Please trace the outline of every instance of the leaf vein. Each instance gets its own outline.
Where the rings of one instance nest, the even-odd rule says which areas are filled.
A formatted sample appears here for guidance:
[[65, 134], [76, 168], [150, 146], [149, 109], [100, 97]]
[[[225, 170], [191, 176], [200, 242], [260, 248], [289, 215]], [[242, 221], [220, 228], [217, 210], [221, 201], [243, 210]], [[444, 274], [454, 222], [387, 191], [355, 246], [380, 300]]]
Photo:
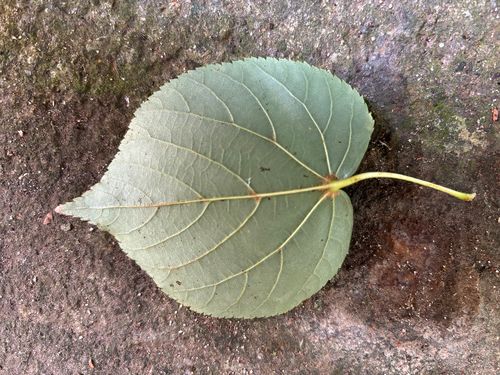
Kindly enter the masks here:
[[201, 308], [205, 308], [210, 304], [214, 297], [216, 292], [217, 286], [218, 285], [214, 285], [211, 293], [208, 299]]
[[304, 79], [305, 85], [305, 93], [303, 101], [304, 105], [305, 105], [306, 101], [307, 102], [309, 94], [309, 82], [307, 78], [306, 74], [302, 68], [301, 71]]
[[[146, 197], [152, 204], [153, 200], [146, 192], [139, 188], [133, 185], [126, 181], [113, 177], [108, 174], [104, 176], [108, 179], [114, 180], [129, 186], [138, 191]], [[111, 193], [104, 190], [96, 189], [94, 187], [94, 190], [103, 192], [111, 196], [117, 201], [119, 205], [121, 204], [119, 199], [114, 195]], [[109, 226], [117, 220], [120, 215], [121, 209], [122, 208], [118, 206], [118, 214], [112, 222], [108, 224], [104, 224], [104, 225]], [[156, 207], [153, 211], [152, 216], [155, 216], [154, 215], [158, 209], [158, 207]], [[93, 207], [87, 207], [90, 209]], [[105, 208], [99, 208], [102, 210]], [[117, 235], [119, 234], [115, 234], [113, 235]]]
[[260, 100], [250, 88], [246, 84], [235, 79], [228, 74], [219, 70], [207, 69], [213, 72], [218, 73], [225, 76], [233, 82], [238, 84], [245, 88], [255, 100], [263, 112], [267, 119], [271, 128], [272, 132], [272, 140], [276, 142], [277, 140], [276, 136], [276, 132], [274, 124], [271, 118], [269, 113], [265, 108]]
[[331, 174], [331, 169], [328, 151], [324, 137], [324, 136], [315, 119], [312, 115], [305, 103], [298, 98], [292, 93], [288, 87], [272, 75], [266, 71], [258, 65], [253, 62], [251, 63], [265, 74], [268, 76], [282, 87], [284, 88], [286, 92], [300, 104], [301, 104], [312, 121], [316, 128], [319, 134], [321, 143], [322, 143], [324, 154], [326, 161], [328, 169], [328, 173]]
[[[116, 202], [120, 203], [117, 197], [113, 194], [104, 190], [98, 189], [94, 186], [95, 187], [91, 187], [91, 190], [98, 192], [100, 192], [108, 195], [112, 197]], [[120, 215], [121, 211], [121, 209], [119, 209], [116, 215], [111, 222], [107, 223], [102, 223], [101, 225], [110, 227], [108, 226], [112, 225], [117, 220]], [[104, 210], [102, 209], [101, 208], [99, 214], [95, 219], [94, 217], [93, 221], [97, 222], [97, 220], [101, 217]]]
[[354, 100], [352, 101], [351, 110], [351, 114], [349, 124], [349, 134], [348, 145], [342, 159], [340, 164], [336, 171], [336, 175], [339, 176], [339, 172], [345, 161], [350, 150], [351, 145], [352, 141], [352, 122], [354, 115]]
[[[329, 242], [331, 238], [331, 232], [335, 218], [335, 199], [332, 199], [332, 216], [330, 222], [327, 239], [325, 240], [325, 244], [324, 244], [321, 256], [317, 262], [313, 271], [313, 272], [306, 280], [298, 291], [296, 295], [296, 297], [301, 293], [313, 275], [316, 275], [316, 272], [319, 265], [323, 260], [327, 260], [325, 257], [326, 249]], [[331, 266], [330, 261], [326, 261], [330, 264], [330, 268]]]
[[198, 287], [184, 289], [178, 292], [187, 292], [199, 290], [215, 285], [219, 285], [231, 279], [249, 271], [255, 268], [264, 262], [278, 252], [282, 250], [290, 240], [291, 241], [294, 237], [300, 230], [321, 203], [325, 200], [327, 196], [323, 195], [307, 214], [299, 224], [294, 230], [287, 238], [282, 244], [265, 256], [251, 266], [243, 270], [225, 278], [224, 279], [212, 284], [205, 285]]
[[[203, 120], [212, 121], [219, 124], [224, 125], [233, 126], [241, 130], [265, 140], [265, 141], [269, 142], [286, 154], [286, 155], [297, 163], [309, 172], [315, 175], [320, 179], [325, 180], [325, 177], [310, 167], [292, 154], [284, 147], [278, 143], [271, 139], [259, 133], [253, 131], [238, 124], [234, 122], [229, 122], [212, 118], [207, 116], [189, 112], [176, 111], [171, 109], [164, 108], [162, 109], [148, 109], [148, 111], [153, 112], [169, 112], [175, 114], [180, 114], [200, 118]], [[159, 140], [159, 139], [151, 137], [151, 136], [146, 128], [142, 127], [141, 128], [146, 131], [151, 138]], [[136, 126], [140, 127], [138, 124], [133, 124]]]
[[215, 251], [243, 228], [254, 215], [258, 209], [260, 205], [260, 199], [256, 204], [253, 209], [245, 218], [236, 229], [225, 237], [213, 247], [209, 250], [199, 256], [192, 259], [187, 262], [180, 264], [176, 266], [168, 267], [156, 267], [154, 268], [161, 269], [178, 270], [191, 264], [202, 259], [210, 254]]
[[[145, 246], [137, 248], [126, 248], [127, 251], [138, 251], [147, 250], [162, 244], [175, 237], [181, 234], [187, 230], [199, 221], [205, 213], [207, 209], [211, 202], [208, 202], [203, 208], [200, 213], [197, 217], [184, 227], [176, 232], [167, 236], [167, 237], [155, 243]], [[164, 268], [154, 267], [158, 269], [162, 269]]]
[[248, 273], [245, 273], [245, 280], [242, 288], [241, 291], [236, 300], [225, 309], [220, 313], [222, 313], [227, 312], [230, 308], [234, 306], [240, 301], [244, 294], [247, 288], [248, 282]]
[[184, 78], [189, 80], [203, 87], [219, 102], [220, 102], [229, 115], [230, 121], [234, 123], [234, 118], [231, 111], [225, 102], [217, 95], [213, 89], [209, 87], [206, 83], [202, 82], [199, 81], [193, 78], [186, 76]]
[[326, 76], [324, 76], [324, 79], [325, 83], [328, 88], [328, 90], [330, 102], [329, 117], [326, 125], [323, 131], [323, 133], [324, 135], [327, 131], [330, 125], [333, 113], [333, 98], [330, 85]]
[[142, 129], [147, 132], [147, 134], [151, 139], [164, 144], [170, 145], [175, 148], [191, 153], [208, 161], [222, 168], [242, 182], [247, 188], [250, 192], [255, 193], [255, 192], [247, 182], [243, 178], [223, 164], [205, 155], [186, 147], [179, 145], [178, 144], [161, 139], [152, 136], [147, 129], [137, 124], [133, 125]]
[[[112, 163], [118, 163], [126, 165], [135, 165], [142, 168], [147, 168], [164, 176], [171, 178], [175, 180], [186, 187], [193, 192], [199, 197], [197, 198], [203, 198], [203, 196], [193, 188], [175, 176], [170, 174], [168, 174], [163, 171], [144, 164], [133, 162], [129, 160], [125, 161], [121, 161], [120, 159], [116, 158]], [[140, 225], [127, 231], [128, 232], [115, 233], [115, 235], [128, 235], [138, 230], [146, 225], [153, 219], [156, 214], [157, 210], [155, 210], [151, 216], [144, 222]]]
[[[185, 105], [186, 105], [187, 111], [191, 111], [189, 104], [187, 100], [181, 91], [180, 91], [173, 85], [170, 86], [170, 87], [173, 91], [177, 93]], [[163, 106], [162, 107], [163, 109]]]
[[255, 313], [255, 311], [258, 311], [270, 298], [276, 287], [277, 286], [282, 273], [283, 265], [283, 251], [280, 251], [280, 267], [276, 278], [274, 283], [272, 287], [268, 293], [265, 298], [250, 314], [251, 315]]

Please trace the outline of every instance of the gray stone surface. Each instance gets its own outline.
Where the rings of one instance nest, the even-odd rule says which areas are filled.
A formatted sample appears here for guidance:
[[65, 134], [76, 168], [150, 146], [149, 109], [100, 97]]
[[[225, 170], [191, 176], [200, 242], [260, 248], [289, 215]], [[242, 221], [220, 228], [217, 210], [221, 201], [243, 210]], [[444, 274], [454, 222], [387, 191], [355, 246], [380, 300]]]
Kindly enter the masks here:
[[[499, 216], [500, 124], [490, 116], [499, 99], [498, 42], [499, 15], [496, 1], [213, 1], [41, 1], [3, 0], [0, 4], [0, 328], [0, 374], [202, 374], [206, 373], [265, 374], [494, 374], [499, 372]], [[248, 56], [274, 56], [303, 60], [336, 73], [364, 94], [376, 120], [376, 131], [361, 170], [391, 170], [479, 193], [474, 203], [463, 203], [435, 192], [397, 182], [369, 181], [350, 188], [356, 215], [350, 254], [339, 275], [315, 296], [286, 315], [268, 319], [245, 321], [212, 319], [193, 313], [163, 295], [146, 275], [122, 253], [111, 237], [81, 222], [56, 216], [44, 226], [44, 218], [56, 205], [82, 193], [99, 178], [112, 158], [136, 107], [162, 83], [188, 69], [208, 63], [232, 60]]]

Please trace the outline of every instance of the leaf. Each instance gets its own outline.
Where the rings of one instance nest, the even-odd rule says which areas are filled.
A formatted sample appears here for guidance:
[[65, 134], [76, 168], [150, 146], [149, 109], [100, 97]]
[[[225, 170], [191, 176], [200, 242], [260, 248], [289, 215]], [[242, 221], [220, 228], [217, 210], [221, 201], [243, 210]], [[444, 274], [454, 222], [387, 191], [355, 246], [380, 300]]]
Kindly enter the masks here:
[[325, 192], [325, 184], [335, 178], [344, 179], [355, 172], [366, 150], [373, 127], [373, 121], [361, 96], [343, 81], [327, 72], [302, 63], [284, 60], [253, 58], [219, 65], [209, 65], [184, 74], [166, 84], [138, 109], [118, 153], [99, 183], [74, 201], [59, 207], [59, 212], [87, 220], [112, 234], [126, 253], [151, 276], [165, 293], [196, 311], [219, 317], [266, 317], [286, 312], [322, 288], [337, 272], [347, 254], [352, 228], [352, 207], [348, 196], [342, 190], [336, 194]]

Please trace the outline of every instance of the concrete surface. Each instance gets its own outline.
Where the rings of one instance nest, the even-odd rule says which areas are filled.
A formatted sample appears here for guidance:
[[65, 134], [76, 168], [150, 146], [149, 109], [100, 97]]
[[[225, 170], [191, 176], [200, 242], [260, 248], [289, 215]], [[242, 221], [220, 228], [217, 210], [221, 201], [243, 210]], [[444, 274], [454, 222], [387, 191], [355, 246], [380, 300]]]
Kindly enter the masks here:
[[[4, 0], [0, 2], [0, 334], [0, 374], [492, 374], [499, 373], [499, 216], [500, 124], [492, 118], [492, 109], [498, 106], [500, 77], [498, 32], [499, 15], [496, 1], [223, 1], [42, 1]], [[398, 182], [368, 181], [350, 188], [356, 215], [350, 254], [340, 273], [320, 293], [286, 315], [268, 319], [245, 321], [212, 319], [193, 313], [163, 295], [140, 269], [122, 253], [111, 237], [84, 223], [55, 215], [48, 225], [43, 224], [47, 214], [58, 204], [78, 195], [98, 180], [114, 155], [136, 107], [165, 81], [188, 69], [208, 63], [232, 60], [248, 56], [272, 56], [299, 59], [333, 71], [363, 93], [374, 115], [377, 129], [361, 170], [385, 170], [405, 173], [479, 194], [474, 202], [464, 203], [435, 192]]]

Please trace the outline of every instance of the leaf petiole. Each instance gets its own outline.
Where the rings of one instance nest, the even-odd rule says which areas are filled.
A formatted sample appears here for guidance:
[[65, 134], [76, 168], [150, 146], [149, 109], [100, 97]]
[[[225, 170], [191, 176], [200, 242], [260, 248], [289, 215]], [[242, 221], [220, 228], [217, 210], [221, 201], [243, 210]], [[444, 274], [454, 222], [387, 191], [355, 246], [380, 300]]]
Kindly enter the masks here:
[[470, 201], [474, 199], [477, 193], [466, 193], [457, 191], [437, 184], [416, 178], [396, 173], [388, 172], [367, 172], [349, 177], [345, 179], [331, 181], [327, 184], [290, 190], [241, 196], [199, 199], [194, 201], [203, 201], [207, 202], [221, 200], [230, 200], [267, 198], [277, 196], [290, 195], [314, 191], [326, 191], [335, 192], [361, 181], [374, 178], [385, 178], [396, 179], [414, 183], [443, 192], [463, 201]]
[[[388, 178], [401, 180], [411, 182], [443, 192], [464, 201], [472, 201], [476, 195], [475, 193], [464, 193], [426, 181], [400, 174], [388, 172], [366, 172], [343, 179], [339, 180], [334, 180], [326, 184], [296, 189], [263, 193], [255, 193], [246, 195], [228, 196], [204, 198], [167, 202], [162, 202], [147, 204], [135, 205], [119, 205], [96, 207], [74, 207], [73, 210], [86, 209], [109, 209], [132, 208], [152, 208], [200, 203], [210, 203], [220, 201], [255, 199], [269, 198], [273, 197], [298, 194], [316, 191], [324, 191], [334, 193], [344, 188], [363, 180], [375, 178]], [[62, 206], [59, 206], [54, 210], [59, 213], [63, 212]]]
[[472, 201], [476, 195], [475, 193], [467, 193], [461, 192], [430, 182], [415, 178], [400, 174], [388, 172], [366, 172], [340, 180], [334, 180], [328, 184], [330, 191], [335, 192], [340, 190], [345, 187], [352, 185], [363, 180], [375, 178], [388, 178], [401, 180], [411, 182], [443, 192], [464, 201]]

